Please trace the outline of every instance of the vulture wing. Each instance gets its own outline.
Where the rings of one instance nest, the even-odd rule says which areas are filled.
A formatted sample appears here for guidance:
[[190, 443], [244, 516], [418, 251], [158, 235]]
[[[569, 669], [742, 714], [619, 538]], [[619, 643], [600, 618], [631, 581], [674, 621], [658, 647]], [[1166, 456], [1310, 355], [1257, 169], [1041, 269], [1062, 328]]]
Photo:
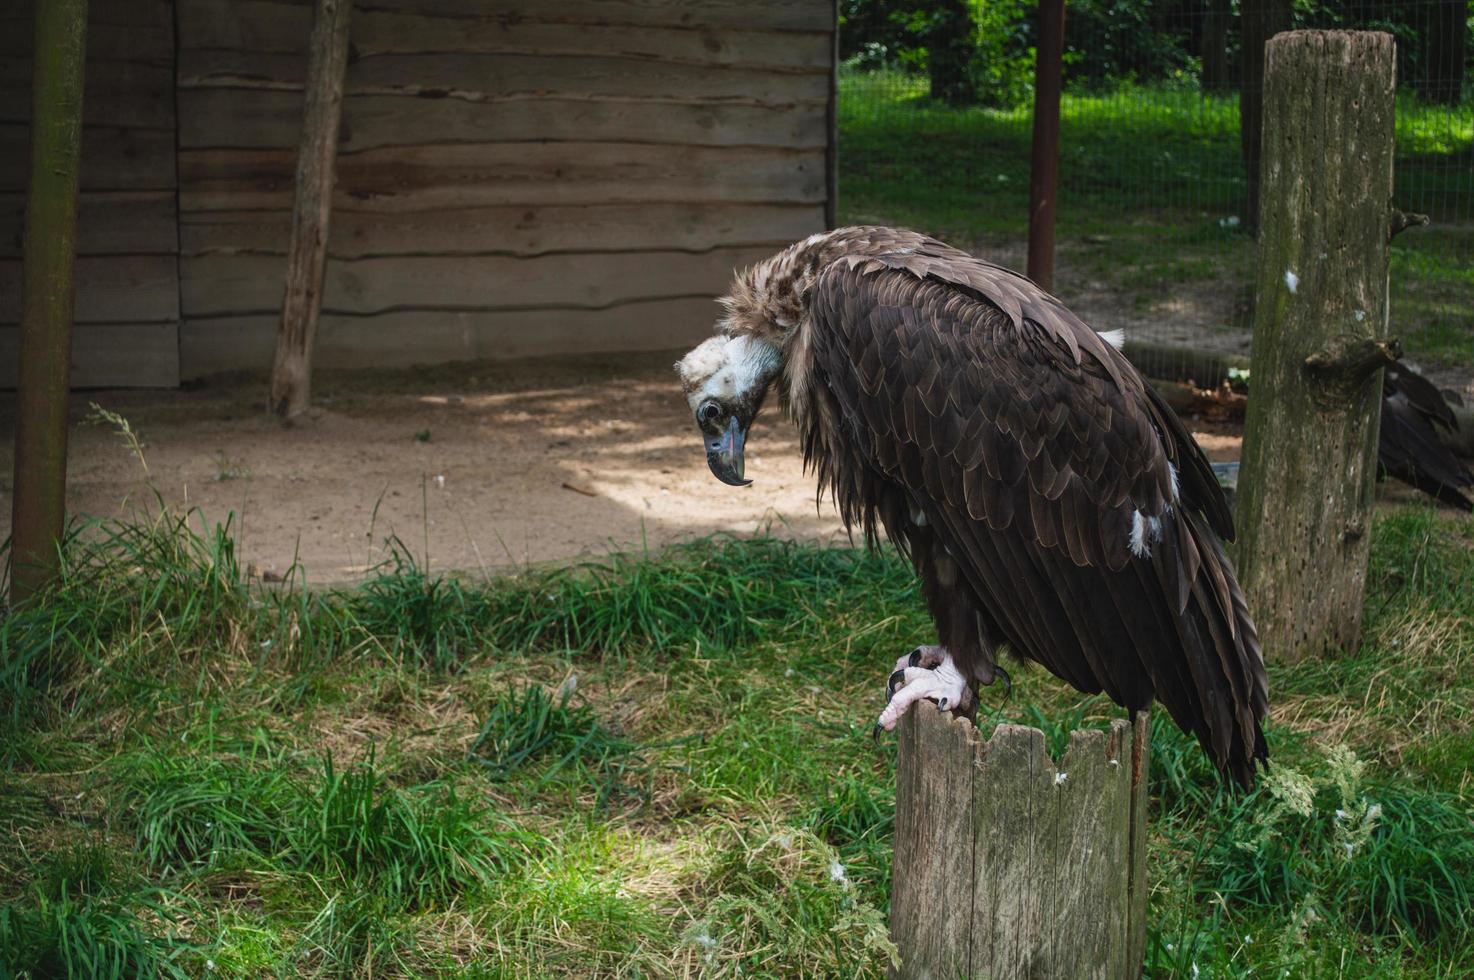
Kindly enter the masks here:
[[1016, 653], [1036, 661], [1084, 692], [1104, 692], [1131, 710], [1159, 700], [1181, 727], [1195, 734], [1215, 763], [1244, 784], [1252, 780], [1255, 759], [1267, 757], [1260, 726], [1267, 707], [1267, 688], [1258, 641], [1227, 557], [1213, 532], [1231, 538], [1232, 518], [1207, 460], [1174, 415], [1115, 349], [1052, 297], [1024, 278], [927, 239], [924, 245], [887, 254], [842, 258], [824, 270], [810, 295], [812, 365], [833, 396], [855, 460], [903, 486], [961, 567], [977, 601]]
[[1474, 486], [1474, 474], [1440, 442], [1436, 429], [1440, 426], [1449, 430], [1457, 429], [1457, 418], [1436, 388], [1422, 376], [1405, 367], [1390, 365], [1385, 371], [1378, 451], [1379, 465], [1390, 475], [1445, 503], [1466, 511], [1474, 510], [1474, 503], [1460, 489]]

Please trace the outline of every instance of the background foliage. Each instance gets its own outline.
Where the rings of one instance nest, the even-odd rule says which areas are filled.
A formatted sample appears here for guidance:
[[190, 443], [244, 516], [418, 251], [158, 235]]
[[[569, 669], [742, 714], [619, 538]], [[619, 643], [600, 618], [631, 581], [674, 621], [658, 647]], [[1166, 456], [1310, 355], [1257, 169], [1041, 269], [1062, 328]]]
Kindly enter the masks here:
[[[923, 0], [841, 0], [841, 56], [858, 68], [899, 68], [919, 72], [934, 70], [933, 50], [963, 34], [969, 46], [968, 91], [932, 94], [954, 103], [1008, 107], [1024, 101], [1032, 90], [1037, 3], [1029, 0], [958, 0], [967, 22], [958, 24], [951, 11], [955, 4]], [[1239, 0], [1070, 0], [1067, 7], [1065, 72], [1067, 82], [1102, 88], [1125, 82], [1167, 82], [1239, 87]], [[1461, 95], [1468, 61], [1468, 5], [1462, 3], [1466, 28], [1463, 58], [1455, 71], [1439, 63], [1438, 40], [1446, 32], [1439, 11], [1459, 0], [1275, 0], [1289, 7], [1295, 28], [1350, 28], [1388, 31], [1397, 39], [1400, 83], [1429, 95], [1452, 82]], [[1204, 78], [1204, 61], [1224, 56], [1222, 80]], [[1212, 17], [1222, 17], [1223, 30], [1215, 32]]]

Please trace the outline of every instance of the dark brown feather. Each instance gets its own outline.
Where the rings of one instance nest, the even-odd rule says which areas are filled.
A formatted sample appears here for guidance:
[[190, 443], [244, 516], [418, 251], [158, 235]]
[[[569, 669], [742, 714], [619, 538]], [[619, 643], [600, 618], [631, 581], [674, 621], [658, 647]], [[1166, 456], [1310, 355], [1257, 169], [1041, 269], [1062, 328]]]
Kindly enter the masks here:
[[[991, 679], [996, 648], [1004, 644], [1085, 692], [1102, 691], [1133, 711], [1159, 700], [1181, 727], [1195, 734], [1217, 766], [1244, 785], [1267, 754], [1261, 727], [1267, 708], [1267, 689], [1257, 637], [1218, 536], [1232, 537], [1232, 518], [1208, 463], [1180, 422], [1119, 353], [1064, 306], [1023, 277], [922, 236], [884, 229], [852, 229], [824, 242], [805, 295], [809, 387], [786, 394], [797, 406], [805, 455], [834, 494], [842, 517], [873, 540], [881, 527], [915, 561], [943, 642], [978, 679]], [[1151, 518], [1160, 529], [1146, 556], [1132, 552], [1132, 522]]]
[[1431, 382], [1402, 364], [1387, 366], [1384, 376], [1377, 460], [1382, 471], [1447, 504], [1466, 511], [1474, 510], [1474, 502], [1461, 491], [1474, 485], [1474, 474], [1439, 440], [1438, 429], [1457, 430], [1457, 417]]

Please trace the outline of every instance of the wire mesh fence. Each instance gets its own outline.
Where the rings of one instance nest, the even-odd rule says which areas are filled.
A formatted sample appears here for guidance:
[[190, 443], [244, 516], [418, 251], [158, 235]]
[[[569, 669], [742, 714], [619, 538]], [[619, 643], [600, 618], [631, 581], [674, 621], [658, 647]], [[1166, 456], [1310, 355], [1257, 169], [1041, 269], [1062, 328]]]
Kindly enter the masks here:
[[[1433, 223], [1398, 236], [1392, 251], [1391, 332], [1402, 339], [1410, 360], [1463, 387], [1474, 374], [1474, 72], [1469, 69], [1469, 2], [1434, 0], [1284, 5], [1277, 14], [1247, 0], [1069, 1], [1066, 16], [1065, 90], [1062, 101], [1055, 292], [1101, 330], [1122, 327], [1135, 339], [1185, 349], [1205, 349], [1248, 355], [1253, 311], [1254, 244], [1250, 180], [1241, 119], [1256, 110], [1258, 66], [1244, 60], [1244, 38], [1293, 26], [1389, 30], [1400, 42], [1395, 207], [1428, 215]], [[844, 0], [839, 108], [842, 220], [902, 223], [965, 245], [984, 256], [1022, 270], [1026, 247], [1035, 5], [1015, 0], [941, 0], [926, 5], [893, 0]], [[962, 15], [966, 63], [949, 78], [934, 59]], [[1171, 365], [1183, 376], [1195, 360], [1184, 353]]]

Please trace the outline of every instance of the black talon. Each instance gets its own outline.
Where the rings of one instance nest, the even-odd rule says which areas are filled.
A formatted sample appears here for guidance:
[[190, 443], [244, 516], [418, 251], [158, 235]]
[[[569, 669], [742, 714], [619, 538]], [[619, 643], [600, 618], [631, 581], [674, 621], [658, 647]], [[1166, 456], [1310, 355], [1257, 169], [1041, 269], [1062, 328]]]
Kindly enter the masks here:
[[881, 734], [884, 732], [883, 726], [878, 722], [874, 724], [872, 731], [872, 738], [875, 744], [879, 743]]
[[920, 647], [916, 648], [910, 653], [908, 662], [909, 666], [914, 667], [919, 666], [922, 654]]
[[938, 711], [943, 712], [947, 710], [949, 699], [945, 697], [943, 697], [938, 700]]
[[1003, 668], [999, 666], [994, 667], [995, 672], [1001, 676], [1004, 684], [1004, 701], [1008, 700], [1011, 696], [1011, 679], [1007, 671]]
[[889, 676], [887, 684], [887, 703], [892, 698], [897, 689], [904, 685], [904, 669], [897, 669]]

